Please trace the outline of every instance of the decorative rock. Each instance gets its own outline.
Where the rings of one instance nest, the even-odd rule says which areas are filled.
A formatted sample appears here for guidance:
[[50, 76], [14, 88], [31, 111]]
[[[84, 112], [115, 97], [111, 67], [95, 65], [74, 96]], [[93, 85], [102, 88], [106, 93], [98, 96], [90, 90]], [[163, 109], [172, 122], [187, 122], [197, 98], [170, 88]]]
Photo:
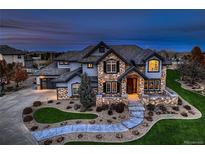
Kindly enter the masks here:
[[133, 132], [132, 130], [132, 134], [137, 136], [138, 135], [140, 134], [138, 130], [134, 130]]
[[71, 109], [72, 107], [71, 106], [67, 106], [66, 109]]
[[95, 120], [90, 120], [92, 121], [89, 121], [90, 124], [95, 124]]
[[96, 135], [96, 137], [98, 140], [102, 139], [102, 135], [101, 134], [97, 134], [99, 135]]
[[151, 122], [152, 120], [153, 122], [153, 118], [150, 116], [144, 118], [146, 119], [146, 120]]
[[50, 127], [50, 125], [46, 125], [44, 128], [46, 129]]
[[78, 137], [79, 139], [83, 138], [83, 134], [79, 134]]
[[153, 116], [154, 115], [152, 111], [149, 111], [148, 114], [149, 116]]
[[94, 111], [92, 110], [94, 109], [91, 108], [87, 109], [87, 111]]
[[31, 116], [25, 116], [23, 119], [24, 122], [29, 122], [33, 120], [33, 117]]
[[33, 101], [33, 106], [36, 107], [41, 106], [42, 105], [41, 101], [35, 101], [34, 103]]
[[145, 127], [148, 127], [149, 125], [149, 124], [145, 122], [146, 123], [143, 123], [144, 128]]
[[56, 141], [58, 142], [56, 143], [61, 143], [64, 139], [64, 137], [60, 137], [59, 138], [58, 137]]
[[66, 120], [65, 122], [60, 123], [61, 126], [67, 125], [67, 124]]
[[155, 113], [158, 115], [160, 115], [162, 113], [159, 111]]
[[44, 140], [44, 145], [48, 145], [52, 144], [52, 140], [46, 140], [45, 142]]
[[188, 112], [193, 115], [195, 115], [195, 112], [191, 110], [188, 111]]
[[112, 119], [116, 120], [117, 118], [116, 117], [112, 117]]
[[48, 100], [47, 104], [48, 103], [49, 104], [53, 103], [53, 100]]
[[32, 126], [30, 130], [33, 131], [37, 130], [38, 128], [38, 126]]
[[33, 111], [31, 107], [27, 107], [23, 110], [23, 114], [29, 114], [33, 112]]
[[120, 138], [119, 139], [123, 138], [123, 134], [121, 133], [117, 133], [116, 136], [116, 138]]
[[101, 119], [98, 121], [102, 122], [104, 120]]
[[120, 120], [121, 119], [125, 119], [127, 117], [124, 115], [119, 115]]
[[183, 104], [181, 99], [179, 97], [178, 101], [178, 105], [182, 105]]

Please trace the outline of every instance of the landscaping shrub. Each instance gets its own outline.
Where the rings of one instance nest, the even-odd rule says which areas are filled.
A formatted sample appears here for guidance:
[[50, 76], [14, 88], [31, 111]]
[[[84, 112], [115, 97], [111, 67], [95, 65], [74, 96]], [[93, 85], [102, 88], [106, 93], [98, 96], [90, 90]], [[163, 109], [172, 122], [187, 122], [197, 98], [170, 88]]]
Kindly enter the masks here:
[[120, 113], [124, 112], [125, 104], [124, 103], [120, 103], [116, 105], [116, 109], [114, 110], [118, 113]]
[[56, 143], [61, 143], [64, 139], [64, 137], [58, 137], [56, 141], [58, 142]]
[[150, 111], [154, 111], [155, 109], [155, 105], [151, 104], [149, 104], [145, 107]]
[[29, 122], [33, 120], [33, 117], [31, 116], [25, 116], [23, 119], [24, 122]]
[[108, 115], [113, 115], [113, 111], [111, 109], [109, 110], [108, 111]]
[[74, 102], [72, 101], [70, 101], [70, 104], [74, 104]]
[[77, 104], [74, 105], [74, 110], [77, 110], [81, 108], [81, 105]]
[[71, 109], [72, 107], [71, 106], [67, 106], [66, 109]]
[[33, 126], [33, 128], [32, 126], [30, 130], [33, 131], [37, 130], [38, 128], [38, 126]]
[[178, 100], [178, 105], [182, 105], [182, 101], [179, 97]]
[[23, 110], [23, 114], [29, 114], [33, 112], [33, 111], [31, 107], [27, 107]]
[[48, 100], [47, 104], [48, 102], [48, 104], [53, 103], [53, 100]]
[[184, 108], [187, 110], [191, 110], [191, 107], [188, 105], [184, 105]]
[[61, 102], [57, 102], [56, 104], [59, 105], [57, 104], [61, 104]]
[[181, 115], [184, 117], [188, 117], [188, 114], [186, 112], [182, 112]]
[[101, 112], [102, 111], [102, 107], [100, 106], [99, 105], [96, 109], [97, 112]]
[[110, 109], [115, 110], [117, 105], [115, 104], [111, 104]]
[[119, 139], [123, 138], [123, 134], [121, 133], [117, 133], [116, 136], [116, 138], [120, 138]]
[[102, 106], [102, 110], [108, 110], [109, 109], [109, 105], [107, 104], [103, 105]]
[[131, 132], [133, 133], [131, 134], [135, 135], [139, 135], [140, 134], [138, 130], [135, 130]]
[[95, 120], [90, 120], [92, 121], [89, 121], [90, 124], [95, 124]]
[[42, 102], [40, 101], [35, 101], [34, 103], [33, 101], [33, 106], [36, 107], [43, 105], [42, 104]]
[[146, 120], [151, 122], [152, 120], [153, 122], [153, 118], [150, 116], [148, 116], [147, 118], [146, 116]]
[[77, 119], [76, 124], [79, 124], [83, 122], [79, 120], [78, 120]]
[[44, 140], [44, 145], [48, 145], [52, 144], [52, 140], [46, 140], [45, 142]]
[[149, 111], [148, 114], [149, 116], [153, 116], [155, 114], [151, 111]]
[[83, 136], [83, 134], [79, 134], [78, 137], [80, 140]]
[[164, 105], [159, 105], [159, 109], [164, 112], [168, 110], [167, 109]]
[[115, 117], [111, 117], [115, 120], [118, 118]]
[[112, 122], [112, 120], [108, 119], [107, 121], [110, 125]]
[[100, 134], [96, 135], [96, 138], [100, 140], [101, 138], [102, 140], [102, 136], [103, 135]]
[[179, 107], [177, 106], [173, 106], [172, 109], [176, 111], [179, 111]]

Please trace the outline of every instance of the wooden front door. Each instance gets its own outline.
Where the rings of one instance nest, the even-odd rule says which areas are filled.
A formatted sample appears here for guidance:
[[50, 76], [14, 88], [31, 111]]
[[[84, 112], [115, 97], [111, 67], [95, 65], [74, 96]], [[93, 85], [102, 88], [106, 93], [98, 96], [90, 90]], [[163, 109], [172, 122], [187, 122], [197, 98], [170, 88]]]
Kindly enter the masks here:
[[127, 78], [127, 94], [130, 94], [137, 93], [137, 79], [135, 78]]

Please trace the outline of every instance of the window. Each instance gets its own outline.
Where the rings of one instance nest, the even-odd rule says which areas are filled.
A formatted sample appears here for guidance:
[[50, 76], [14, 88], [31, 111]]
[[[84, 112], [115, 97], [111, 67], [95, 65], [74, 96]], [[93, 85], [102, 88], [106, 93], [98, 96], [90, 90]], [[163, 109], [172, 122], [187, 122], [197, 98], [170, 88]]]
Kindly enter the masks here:
[[148, 72], [159, 72], [159, 60], [149, 60], [148, 63]]
[[152, 79], [150, 80], [146, 80], [144, 83], [144, 90], [147, 91], [159, 91], [161, 86], [161, 81], [158, 79]]
[[80, 86], [80, 83], [75, 83], [73, 84], [72, 85], [72, 95], [78, 95], [78, 91]]
[[109, 73], [116, 73], [117, 71], [117, 64], [115, 60], [110, 60], [106, 62], [106, 72]]
[[114, 93], [114, 94], [118, 92], [118, 85], [116, 81], [110, 81], [105, 83], [106, 87], [106, 91], [105, 92], [109, 94], [110, 93]]
[[100, 46], [99, 51], [100, 53], [104, 53], [105, 51], [105, 47], [104, 46]]
[[87, 68], [93, 68], [93, 64], [92, 63], [88, 63], [87, 66]]
[[59, 65], [68, 65], [70, 63], [67, 61], [61, 61], [60, 60]]
[[21, 59], [21, 55], [17, 55], [19, 56], [16, 58]]

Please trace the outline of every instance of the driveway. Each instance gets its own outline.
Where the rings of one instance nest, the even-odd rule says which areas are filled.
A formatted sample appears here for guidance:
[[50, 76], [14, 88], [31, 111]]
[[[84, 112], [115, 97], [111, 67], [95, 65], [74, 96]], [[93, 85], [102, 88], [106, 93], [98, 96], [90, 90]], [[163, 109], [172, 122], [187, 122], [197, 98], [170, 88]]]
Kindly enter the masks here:
[[42, 91], [37, 90], [33, 90], [29, 88], [29, 89], [20, 90], [9, 95], [3, 96], [5, 97], [0, 97], [0, 144], [6, 145], [10, 144], [15, 145], [23, 144], [21, 145], [30, 144], [37, 144], [37, 143], [33, 138], [29, 131], [25, 126], [23, 123], [22, 118], [22, 112], [24, 108], [30, 106], [34, 101], [38, 100], [42, 101], [51, 100], [49, 99], [55, 100], [56, 98], [56, 90], [40, 90]]

